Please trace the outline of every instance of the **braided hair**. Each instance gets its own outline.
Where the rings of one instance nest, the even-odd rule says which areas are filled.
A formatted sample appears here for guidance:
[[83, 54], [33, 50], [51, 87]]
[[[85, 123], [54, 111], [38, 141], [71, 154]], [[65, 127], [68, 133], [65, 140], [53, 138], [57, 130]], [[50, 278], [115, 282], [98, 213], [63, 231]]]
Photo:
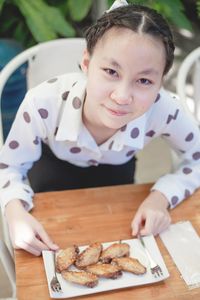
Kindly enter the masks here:
[[162, 16], [155, 10], [142, 5], [130, 4], [126, 6], [119, 7], [103, 14], [96, 22], [86, 30], [85, 34], [87, 45], [87, 50], [91, 56], [97, 43], [103, 36], [107, 31], [113, 27], [122, 27], [130, 29], [137, 33], [141, 33], [148, 34], [162, 41], [164, 45], [166, 53], [166, 62], [164, 72], [164, 76], [169, 71], [173, 63], [174, 57], [174, 52], [175, 48], [172, 33], [168, 24]]

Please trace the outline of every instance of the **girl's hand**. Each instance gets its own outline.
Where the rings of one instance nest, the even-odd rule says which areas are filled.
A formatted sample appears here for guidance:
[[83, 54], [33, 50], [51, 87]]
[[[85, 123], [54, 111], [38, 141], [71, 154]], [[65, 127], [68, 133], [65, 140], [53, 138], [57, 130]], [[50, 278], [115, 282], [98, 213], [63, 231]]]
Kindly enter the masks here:
[[59, 247], [55, 245], [46, 232], [41, 224], [30, 214], [25, 210], [20, 200], [16, 199], [7, 204], [5, 212], [6, 217], [9, 228], [10, 235], [13, 247], [16, 249], [23, 249], [37, 256], [41, 254], [42, 250], [57, 250]]
[[163, 231], [163, 230], [167, 229], [171, 222], [171, 219], [169, 213], [167, 209], [169, 204], [168, 201], [164, 195], [158, 191], [152, 191], [149, 195], [140, 206], [133, 220], [131, 225], [132, 229], [132, 235], [135, 236], [140, 232], [141, 235], [147, 235], [151, 234], [156, 235]]

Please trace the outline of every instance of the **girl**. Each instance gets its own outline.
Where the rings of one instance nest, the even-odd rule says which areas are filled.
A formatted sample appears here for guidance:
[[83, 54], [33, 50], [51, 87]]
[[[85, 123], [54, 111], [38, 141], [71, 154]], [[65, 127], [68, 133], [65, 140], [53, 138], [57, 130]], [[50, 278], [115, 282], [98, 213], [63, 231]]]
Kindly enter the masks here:
[[[186, 115], [177, 99], [173, 98], [161, 88], [164, 76], [172, 66], [174, 55], [174, 46], [171, 32], [165, 20], [155, 11], [143, 6], [126, 4], [106, 12], [86, 33], [87, 48], [84, 52], [81, 65], [82, 73], [65, 74], [47, 81], [28, 92], [18, 112], [10, 133], [0, 154], [0, 167], [1, 205], [8, 222], [12, 243], [15, 248], [21, 248], [39, 256], [44, 249], [58, 249], [39, 222], [29, 212], [33, 206], [32, 199], [34, 191], [50, 190], [127, 183], [133, 182], [134, 158], [136, 153], [155, 137], [162, 135], [180, 155], [183, 159], [179, 168], [174, 174], [168, 174], [159, 179], [152, 188], [148, 196], [140, 206], [132, 222], [132, 234], [158, 234], [169, 226], [170, 220], [168, 209], [174, 207], [198, 188], [200, 184], [200, 133], [194, 122]], [[25, 181], [27, 173], [34, 163], [40, 159], [42, 150], [46, 149], [49, 168], [44, 167], [29, 173], [29, 178], [32, 188]]]

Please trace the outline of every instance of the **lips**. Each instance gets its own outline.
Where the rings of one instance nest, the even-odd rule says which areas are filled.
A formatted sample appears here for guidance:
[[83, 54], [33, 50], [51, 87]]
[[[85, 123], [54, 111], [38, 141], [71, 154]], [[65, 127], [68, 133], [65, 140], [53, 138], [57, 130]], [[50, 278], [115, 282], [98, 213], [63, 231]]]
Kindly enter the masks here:
[[128, 114], [128, 112], [120, 110], [111, 109], [107, 107], [106, 108], [112, 115], [119, 116], [124, 116]]

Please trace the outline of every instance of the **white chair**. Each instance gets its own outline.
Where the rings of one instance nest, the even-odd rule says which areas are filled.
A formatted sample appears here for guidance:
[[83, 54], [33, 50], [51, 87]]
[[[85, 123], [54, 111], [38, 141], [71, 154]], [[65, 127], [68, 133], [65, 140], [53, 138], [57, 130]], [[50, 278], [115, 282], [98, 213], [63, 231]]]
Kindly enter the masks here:
[[[27, 80], [28, 88], [31, 88], [35, 86], [45, 80], [52, 78], [52, 77], [63, 73], [80, 71], [79, 66], [83, 51], [86, 45], [84, 38], [67, 38], [63, 39], [59, 39], [46, 42], [38, 44], [22, 52], [12, 59], [3, 69], [0, 73], [0, 105], [1, 103], [1, 97], [3, 89], [8, 79], [17, 68], [26, 62], [28, 62], [27, 76]], [[2, 119], [0, 121], [0, 147], [3, 143]], [[0, 111], [0, 118], [1, 116], [1, 109]]]
[[1, 239], [0, 241], [0, 259], [3, 266], [5, 270], [11, 286], [12, 296], [13, 297], [9, 299], [16, 299], [16, 287], [15, 272], [15, 268], [14, 261], [7, 247], [3, 241]]
[[[83, 51], [86, 47], [85, 38], [66, 38], [64, 39], [59, 39], [46, 42], [38, 44], [22, 52], [12, 59], [3, 69], [0, 73], [0, 148], [3, 144], [2, 116], [1, 113], [1, 97], [3, 89], [8, 79], [16, 69], [26, 62], [28, 62], [27, 75], [27, 84], [29, 89], [35, 86], [45, 80], [47, 80], [55, 76], [68, 72], [73, 72], [80, 71], [79, 65], [81, 60]], [[9, 249], [10, 254], [13, 256], [13, 251], [10, 240], [7, 225], [3, 215], [2, 217], [3, 237], [6, 244]], [[0, 255], [2, 255], [1, 251], [5, 252], [3, 246], [0, 249]], [[5, 269], [9, 268], [5, 262]]]
[[178, 96], [179, 96], [186, 111], [187, 111], [194, 116], [195, 120], [200, 124], [200, 47], [199, 47], [194, 50], [188, 54], [181, 64], [177, 76], [177, 84], [176, 88]]

